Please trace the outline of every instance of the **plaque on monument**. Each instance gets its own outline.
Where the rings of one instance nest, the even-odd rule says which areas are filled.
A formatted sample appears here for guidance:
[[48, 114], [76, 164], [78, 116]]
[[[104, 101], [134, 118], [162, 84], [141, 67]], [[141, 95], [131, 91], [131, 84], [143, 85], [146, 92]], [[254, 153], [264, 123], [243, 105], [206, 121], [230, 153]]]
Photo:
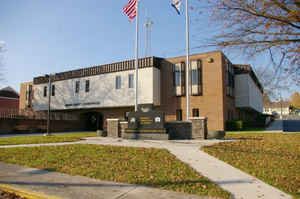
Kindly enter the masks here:
[[128, 129], [125, 131], [128, 133], [161, 133], [165, 134], [166, 133], [166, 129], [164, 128], [165, 120], [165, 116], [164, 112], [158, 111], [153, 110], [153, 104], [144, 104], [138, 106], [138, 111], [136, 112], [130, 112], [128, 116]]

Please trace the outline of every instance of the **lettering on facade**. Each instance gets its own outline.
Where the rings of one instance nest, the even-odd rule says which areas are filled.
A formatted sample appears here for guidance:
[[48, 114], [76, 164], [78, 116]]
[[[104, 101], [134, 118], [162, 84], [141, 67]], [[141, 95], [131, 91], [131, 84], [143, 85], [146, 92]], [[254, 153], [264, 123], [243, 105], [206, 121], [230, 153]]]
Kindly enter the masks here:
[[83, 106], [96, 105], [100, 105], [100, 102], [89, 102], [85, 103], [77, 103], [69, 104], [65, 104], [65, 107], [72, 107]]

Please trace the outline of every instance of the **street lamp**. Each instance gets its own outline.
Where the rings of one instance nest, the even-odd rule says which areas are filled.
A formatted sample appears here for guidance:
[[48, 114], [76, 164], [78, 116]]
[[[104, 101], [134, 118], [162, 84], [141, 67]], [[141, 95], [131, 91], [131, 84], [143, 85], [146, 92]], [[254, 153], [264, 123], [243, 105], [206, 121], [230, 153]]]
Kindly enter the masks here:
[[51, 78], [53, 76], [55, 76], [55, 74], [50, 74], [48, 75], [49, 74], [45, 75], [46, 79], [47, 77], [49, 81], [48, 82], [48, 88], [49, 92], [48, 97], [48, 110], [47, 125], [47, 132], [43, 135], [47, 136], [50, 136], [51, 134], [50, 129], [51, 117], [50, 119], [51, 109], [51, 97], [52, 93]]

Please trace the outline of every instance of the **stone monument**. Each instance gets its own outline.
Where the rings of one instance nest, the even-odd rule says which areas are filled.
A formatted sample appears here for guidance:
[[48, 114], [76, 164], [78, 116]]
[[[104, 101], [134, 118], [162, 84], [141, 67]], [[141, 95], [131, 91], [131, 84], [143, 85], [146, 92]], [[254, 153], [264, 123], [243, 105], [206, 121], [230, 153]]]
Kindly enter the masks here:
[[138, 106], [138, 111], [134, 112], [130, 112], [128, 115], [128, 127], [125, 131], [123, 138], [128, 139], [141, 139], [146, 140], [144, 139], [155, 140], [168, 140], [169, 138], [167, 132], [165, 128], [165, 116], [164, 112], [159, 111], [155, 111], [154, 108], [153, 104], [142, 104]]

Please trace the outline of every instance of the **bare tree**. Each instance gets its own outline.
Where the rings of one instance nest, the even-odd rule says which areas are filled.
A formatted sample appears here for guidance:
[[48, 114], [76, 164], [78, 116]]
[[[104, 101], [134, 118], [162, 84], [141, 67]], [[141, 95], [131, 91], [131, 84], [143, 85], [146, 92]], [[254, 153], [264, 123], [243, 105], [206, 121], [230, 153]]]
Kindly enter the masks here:
[[289, 75], [300, 83], [300, 4], [300, 0], [251, 0], [247, 1], [243, 0], [208, 0], [209, 7], [205, 7], [205, 11], [209, 11], [213, 22], [220, 24], [221, 23], [222, 30], [212, 39], [214, 45], [228, 49], [236, 49], [241, 50], [248, 55], [256, 55], [259, 53], [267, 53], [271, 52], [272, 55], [284, 55], [284, 64], [280, 64]]
[[284, 73], [284, 69], [282, 66], [284, 62], [285, 58], [285, 54], [282, 55], [280, 59], [279, 63], [275, 62], [273, 58], [272, 54], [270, 54], [271, 62], [268, 66], [255, 68], [256, 75], [257, 75], [264, 89], [264, 101], [269, 102], [267, 101], [274, 100], [278, 100], [278, 99], [282, 100], [281, 97], [281, 93], [284, 91], [289, 91], [292, 82], [288, 79]]

